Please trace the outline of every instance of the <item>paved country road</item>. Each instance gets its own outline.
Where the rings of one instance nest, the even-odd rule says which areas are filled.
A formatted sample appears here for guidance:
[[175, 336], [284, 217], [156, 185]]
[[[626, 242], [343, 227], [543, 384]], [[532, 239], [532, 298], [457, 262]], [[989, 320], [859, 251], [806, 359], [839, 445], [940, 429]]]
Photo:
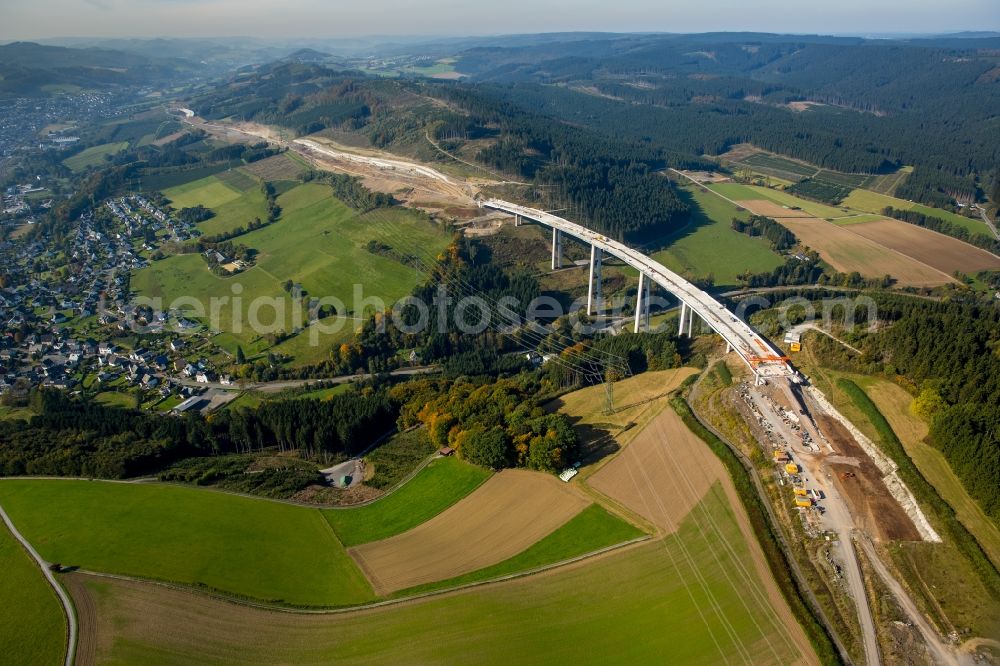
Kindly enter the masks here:
[[55, 591], [62, 604], [67, 618], [69, 630], [68, 643], [65, 662], [66, 666], [74, 665], [78, 631], [75, 611], [69, 596], [58, 582], [50, 570], [48, 564], [28, 541], [21, 535], [4, 509], [0, 505], [0, 516], [14, 537], [36, 562], [40, 568], [44, 576]]
[[[281, 380], [266, 382], [249, 382], [242, 385], [235, 383], [226, 385], [216, 382], [200, 383], [192, 379], [171, 377], [170, 378], [182, 385], [195, 387], [224, 389], [233, 391], [246, 390], [256, 390], [266, 392], [277, 392], [290, 388], [296, 388], [308, 384], [340, 384], [365, 380], [373, 378], [370, 372], [352, 375], [344, 375], [327, 378], [314, 378], [291, 380]], [[385, 374], [395, 377], [406, 376], [414, 376], [438, 373], [441, 369], [436, 366], [425, 366], [394, 370]]]

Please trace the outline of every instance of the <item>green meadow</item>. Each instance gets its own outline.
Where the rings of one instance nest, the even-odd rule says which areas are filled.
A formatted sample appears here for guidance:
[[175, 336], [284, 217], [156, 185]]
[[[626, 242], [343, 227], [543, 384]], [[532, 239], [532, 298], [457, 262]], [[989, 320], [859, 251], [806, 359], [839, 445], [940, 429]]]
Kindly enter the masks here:
[[[168, 592], [171, 603], [157, 603], [158, 590], [118, 590], [121, 585], [88, 580], [85, 584], [96, 592], [108, 627], [117, 627], [115, 642], [101, 646], [97, 659], [122, 663], [159, 663], [202, 659], [207, 646], [215, 661], [250, 663], [342, 662], [390, 664], [407, 663], [646, 663], [699, 664], [739, 662], [794, 663], [816, 658], [800, 654], [762, 595], [759, 581], [753, 573], [746, 580], [735, 572], [744, 570], [750, 554], [722, 488], [716, 484], [674, 535], [545, 574], [375, 610], [321, 617], [231, 608], [228, 604]], [[132, 619], [139, 613], [158, 630], [141, 632]], [[714, 529], [708, 530], [694, 518], [710, 519]], [[191, 612], [197, 612], [200, 622], [190, 623]], [[725, 536], [728, 547], [720, 547], [719, 535]]]
[[[232, 240], [258, 251], [256, 265], [237, 275], [222, 277], [211, 274], [202, 256], [195, 254], [176, 255], [156, 262], [133, 275], [132, 286], [140, 296], [163, 298], [164, 308], [180, 297], [194, 298], [204, 306], [203, 322], [209, 323], [211, 298], [217, 299], [217, 329], [232, 335], [233, 344], [253, 345], [263, 333], [293, 330], [308, 323], [303, 309], [297, 309], [282, 286], [288, 279], [302, 286], [305, 302], [310, 297], [334, 297], [340, 300], [349, 314], [362, 315], [381, 302], [390, 305], [425, 278], [424, 274], [396, 260], [368, 252], [364, 247], [372, 239], [403, 249], [413, 243], [436, 252], [450, 241], [446, 230], [425, 219], [421, 214], [404, 208], [381, 209], [360, 215], [333, 197], [327, 185], [312, 183], [297, 186], [277, 197], [283, 213], [277, 222]], [[263, 200], [257, 187], [238, 193], [215, 177], [186, 185], [182, 191], [170, 190], [175, 206], [210, 202], [220, 214], [201, 225], [208, 232], [213, 224], [238, 226], [250, 219], [256, 196]], [[323, 339], [320, 350], [307, 345], [292, 351], [290, 342], [285, 343], [299, 364], [323, 357], [331, 344], [344, 340], [344, 333]], [[254, 332], [248, 324], [253, 314], [264, 328]], [[274, 304], [252, 302], [259, 297], [270, 297]], [[357, 323], [349, 319], [344, 326], [352, 331]], [[243, 212], [230, 214], [237, 206], [244, 207]], [[366, 304], [364, 298], [376, 298]], [[234, 318], [234, 302], [238, 307]]]
[[68, 168], [75, 172], [79, 172], [91, 166], [96, 166], [104, 164], [106, 156], [113, 155], [127, 148], [129, 144], [125, 141], [102, 144], [90, 147], [70, 157], [66, 158], [63, 162]]
[[783, 263], [782, 258], [772, 250], [764, 238], [752, 238], [731, 229], [731, 221], [735, 216], [744, 219], [749, 215], [719, 197], [696, 188], [682, 188], [681, 193], [692, 207], [692, 216], [688, 227], [680, 231], [667, 241], [665, 248], [653, 254], [653, 258], [675, 272], [692, 277], [703, 277], [712, 273], [717, 285], [734, 285], [738, 283], [737, 276], [746, 271], [757, 273], [771, 270]]
[[3, 570], [3, 581], [0, 585], [0, 605], [11, 613], [16, 613], [16, 618], [10, 615], [0, 625], [0, 653], [5, 664], [62, 664], [65, 654], [67, 627], [63, 609], [57, 597], [35, 562], [14, 538], [5, 525], [0, 524], [0, 564]]
[[197, 585], [263, 600], [306, 605], [345, 605], [362, 603], [373, 598], [372, 590], [318, 510], [188, 487], [73, 480], [1, 480], [0, 502], [7, 510], [15, 524], [46, 560], [86, 569]]

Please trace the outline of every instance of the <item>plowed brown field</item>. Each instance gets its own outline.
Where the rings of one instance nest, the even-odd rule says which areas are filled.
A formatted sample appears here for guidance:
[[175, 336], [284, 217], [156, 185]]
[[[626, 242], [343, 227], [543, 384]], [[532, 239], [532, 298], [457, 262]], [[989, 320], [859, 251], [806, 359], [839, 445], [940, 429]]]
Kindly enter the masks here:
[[755, 200], [738, 201], [738, 203], [752, 212], [773, 217], [796, 235], [802, 244], [818, 251], [823, 259], [838, 271], [846, 273], [857, 272], [866, 277], [879, 278], [887, 274], [895, 278], [900, 285], [919, 286], [937, 286], [953, 281], [949, 274], [864, 236], [854, 232], [849, 228], [806, 215], [800, 215], [801, 211], [790, 211], [774, 204], [776, 211]]
[[797, 210], [785, 207], [780, 204], [767, 200], [745, 200], [736, 202], [742, 207], [745, 208], [755, 214], [768, 216], [774, 218], [814, 218], [811, 214], [803, 210]]
[[672, 533], [713, 484], [726, 476], [722, 464], [702, 441], [690, 432], [673, 410], [668, 407], [662, 410], [622, 452], [587, 480], [589, 485], [652, 523], [666, 533]]
[[505, 470], [496, 474], [469, 496], [430, 520], [397, 536], [352, 548], [348, 551], [368, 578], [377, 594], [382, 595], [421, 584], [444, 580], [498, 563], [519, 553], [567, 522], [590, 503], [574, 490], [551, 475], [523, 470]]
[[851, 231], [949, 274], [958, 271], [971, 274], [984, 270], [995, 270], [1000, 268], [1000, 257], [977, 247], [940, 233], [898, 220], [884, 219], [878, 221], [855, 224], [850, 227]]

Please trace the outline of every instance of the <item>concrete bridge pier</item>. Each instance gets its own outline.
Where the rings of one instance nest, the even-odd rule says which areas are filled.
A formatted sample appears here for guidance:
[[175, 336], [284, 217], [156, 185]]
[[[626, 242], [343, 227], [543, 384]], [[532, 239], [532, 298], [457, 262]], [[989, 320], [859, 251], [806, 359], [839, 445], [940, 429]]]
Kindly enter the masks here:
[[522, 223], [522, 219], [520, 215], [519, 214], [515, 214], [514, 218], [515, 222], [515, 227], [519, 227]]
[[685, 319], [687, 315], [687, 305], [685, 301], [681, 301], [681, 306], [680, 310], [679, 323], [678, 337], [683, 336], [684, 334], [684, 329]]
[[634, 332], [638, 333], [643, 325], [648, 332], [649, 329], [649, 310], [650, 288], [650, 280], [646, 277], [644, 273], [640, 272], [639, 277], [634, 325]]
[[552, 246], [551, 269], [554, 270], [561, 268], [562, 250], [562, 239], [560, 231], [553, 227], [552, 234]]
[[592, 243], [591, 248], [590, 268], [588, 289], [587, 312], [588, 316], [594, 314], [597, 310], [601, 309], [601, 282], [602, 260], [603, 251]]

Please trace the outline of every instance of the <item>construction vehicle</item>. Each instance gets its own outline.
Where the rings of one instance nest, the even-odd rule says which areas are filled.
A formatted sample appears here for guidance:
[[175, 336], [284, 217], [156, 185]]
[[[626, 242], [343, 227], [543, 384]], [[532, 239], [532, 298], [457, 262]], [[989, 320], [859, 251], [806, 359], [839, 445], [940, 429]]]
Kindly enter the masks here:
[[805, 497], [809, 496], [809, 492], [805, 488], [797, 487], [792, 490], [796, 496], [800, 496]]
[[799, 507], [803, 507], [804, 508], [812, 506], [812, 500], [806, 497], [796, 497], [795, 501], [795, 505]]
[[778, 450], [773, 453], [774, 462], [781, 463], [789, 462], [790, 458], [787, 452]]
[[853, 472], [841, 472], [840, 475], [841, 479], [844, 479], [853, 478], [857, 475]]
[[797, 474], [799, 471], [799, 465], [792, 463], [787, 463], [784, 467], [785, 471], [790, 474]]

